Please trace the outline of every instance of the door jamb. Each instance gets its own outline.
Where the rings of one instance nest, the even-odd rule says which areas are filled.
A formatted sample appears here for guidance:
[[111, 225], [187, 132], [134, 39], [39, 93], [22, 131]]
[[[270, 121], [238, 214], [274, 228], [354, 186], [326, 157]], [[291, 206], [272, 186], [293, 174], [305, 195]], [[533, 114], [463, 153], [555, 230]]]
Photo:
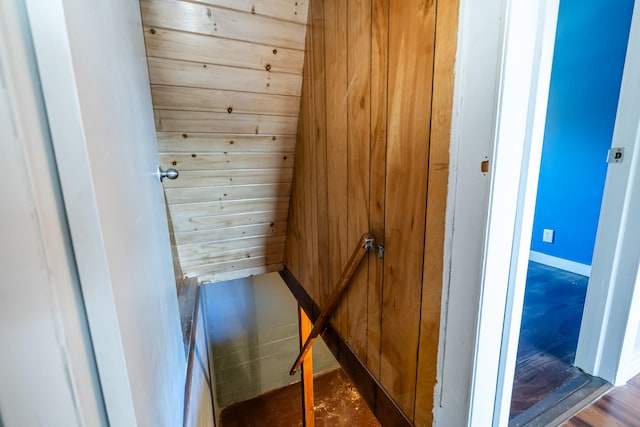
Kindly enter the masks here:
[[625, 158], [622, 163], [611, 164], [607, 171], [602, 206], [594, 250], [593, 261], [576, 355], [575, 364], [588, 373], [601, 377], [615, 385], [622, 385], [640, 371], [640, 361], [634, 353], [640, 315], [640, 286], [635, 286], [638, 282], [638, 263], [640, 259], [640, 242], [637, 238], [640, 228], [637, 219], [640, 215], [640, 150], [637, 145], [640, 138], [640, 105], [636, 102], [640, 95], [640, 60], [637, 55], [640, 44], [640, 7], [634, 7], [613, 137], [612, 146], [625, 148]]
[[508, 420], [519, 333], [520, 315], [523, 303], [539, 168], [541, 155], [559, 4], [558, 0], [533, 2], [510, 1], [507, 13], [504, 52], [502, 67], [491, 185], [482, 287], [469, 421], [469, 425], [506, 425]]
[[103, 234], [100, 223], [100, 215], [93, 186], [85, 133], [80, 108], [63, 0], [47, 1], [27, 0], [26, 5], [42, 87], [60, 179], [89, 326], [101, 388], [108, 420], [111, 425], [136, 425], [136, 420], [134, 404], [129, 379], [107, 259]]
[[[544, 85], [533, 85], [528, 113], [534, 128], [526, 133], [534, 139], [525, 139], [525, 145], [534, 143], [523, 150], [522, 156], [506, 157], [512, 147], [504, 147], [503, 123], [514, 114], [505, 99], [516, 93], [509, 85], [509, 58], [513, 41], [522, 42], [522, 38], [511, 34], [515, 23], [517, 33], [525, 27], [525, 22], [517, 19], [523, 5], [514, 0], [509, 7], [501, 85], [501, 106], [499, 110], [483, 275], [483, 285], [469, 423], [475, 425], [507, 425], [525, 284], [538, 173], [546, 104]], [[628, 54], [621, 92], [620, 110], [614, 135], [613, 146], [625, 146], [628, 160], [625, 166], [608, 172], [605, 196], [616, 201], [617, 205], [603, 199], [603, 212], [597, 238], [592, 277], [601, 277], [596, 286], [589, 285], [588, 298], [575, 365], [616, 384], [623, 384], [633, 375], [634, 349], [640, 315], [635, 315], [632, 306], [640, 307], [640, 289], [636, 286], [640, 243], [634, 239], [640, 228], [632, 219], [640, 216], [640, 195], [630, 191], [640, 183], [640, 150], [634, 149], [640, 137], [640, 107], [634, 103], [640, 94], [640, 61]], [[628, 51], [633, 53], [640, 41], [640, 17], [637, 7], [634, 11]], [[557, 18], [557, 3], [554, 12], [547, 11], [546, 24]], [[552, 27], [546, 29], [547, 37], [556, 31], [554, 21]], [[550, 49], [543, 50], [543, 57], [553, 51], [553, 36]], [[600, 261], [602, 254], [610, 255], [607, 264]], [[514, 194], [515, 185], [508, 180], [519, 182], [520, 189]], [[501, 346], [500, 357], [496, 358], [495, 345]], [[496, 330], [502, 330], [501, 343], [496, 336]], [[549, 77], [552, 55], [547, 60]], [[488, 406], [493, 408], [493, 417], [489, 418]], [[517, 208], [513, 211], [513, 199], [518, 199]], [[520, 114], [528, 112], [521, 103]], [[513, 127], [513, 117], [505, 126]], [[514, 239], [509, 242], [509, 227]], [[540, 68], [539, 83], [544, 72]], [[536, 95], [541, 102], [535, 103]]]

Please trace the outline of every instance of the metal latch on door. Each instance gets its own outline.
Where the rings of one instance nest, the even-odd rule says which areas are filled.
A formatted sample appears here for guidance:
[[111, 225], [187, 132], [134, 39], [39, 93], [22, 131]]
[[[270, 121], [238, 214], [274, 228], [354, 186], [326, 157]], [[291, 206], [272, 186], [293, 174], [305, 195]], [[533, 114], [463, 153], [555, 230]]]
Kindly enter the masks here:
[[624, 158], [624, 147], [612, 147], [609, 151], [607, 157], [607, 162], [610, 163], [622, 163]]

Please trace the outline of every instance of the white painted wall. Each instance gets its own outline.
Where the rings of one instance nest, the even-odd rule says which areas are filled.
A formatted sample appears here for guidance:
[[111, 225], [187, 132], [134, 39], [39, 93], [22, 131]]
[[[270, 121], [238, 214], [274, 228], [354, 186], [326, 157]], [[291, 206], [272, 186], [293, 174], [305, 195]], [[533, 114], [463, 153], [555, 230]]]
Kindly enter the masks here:
[[177, 300], [162, 189], [156, 175], [158, 159], [138, 1], [26, 0], [62, 188], [109, 422], [115, 426], [176, 426], [182, 423], [185, 372], [186, 366], [181, 334]]
[[[297, 302], [277, 272], [264, 275], [205, 285], [202, 294], [206, 313], [209, 338], [210, 357], [216, 382], [218, 407], [223, 408], [235, 402], [247, 400], [277, 388], [300, 381], [300, 375], [290, 376], [289, 371], [299, 352]], [[337, 362], [320, 338], [313, 345], [313, 366], [315, 374], [340, 367]]]
[[78, 279], [60, 191], [42, 96], [40, 92], [35, 60], [23, 1], [0, 1], [0, 155], [3, 165], [3, 182], [0, 188], [0, 234], [2, 238], [0, 251], [0, 424], [7, 427], [52, 426], [107, 426], [107, 422]]
[[[640, 320], [637, 327], [636, 339], [635, 341], [634, 352], [634, 359], [640, 359]], [[638, 276], [636, 279], [636, 286], [635, 284], [636, 293], [635, 298], [639, 298], [640, 290], [640, 267], [639, 265], [638, 272]], [[638, 370], [640, 373], [640, 362], [639, 360]]]
[[[635, 351], [636, 357], [640, 358], [640, 329], [639, 327], [638, 331], [635, 348]], [[636, 282], [636, 286], [638, 286], [638, 282]]]
[[627, 355], [623, 360], [623, 369], [620, 375], [622, 380], [628, 379], [640, 374], [640, 266], [639, 264], [635, 285], [634, 295], [632, 300], [628, 325], [626, 341], [627, 341], [626, 347]]

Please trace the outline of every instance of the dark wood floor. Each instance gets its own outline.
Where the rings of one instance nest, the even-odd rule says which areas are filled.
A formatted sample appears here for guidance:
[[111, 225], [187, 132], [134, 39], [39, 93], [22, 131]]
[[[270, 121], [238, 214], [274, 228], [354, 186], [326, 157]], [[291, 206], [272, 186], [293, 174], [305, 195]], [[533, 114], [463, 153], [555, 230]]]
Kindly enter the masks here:
[[517, 359], [510, 414], [511, 419], [521, 414], [568, 382], [584, 374], [573, 365], [588, 281], [587, 277], [531, 262], [529, 266]]
[[603, 426], [612, 427], [616, 426], [625, 427], [636, 427], [640, 426], [640, 375], [638, 375], [625, 386], [616, 388], [597, 400], [586, 408], [581, 411], [562, 426], [573, 427], [599, 427]]
[[[342, 426], [365, 427], [376, 427], [380, 425], [342, 369], [338, 369], [314, 378], [315, 416], [315, 426], [320, 427], [338, 427]], [[299, 382], [247, 401], [236, 404], [224, 409], [221, 414], [221, 427], [250, 427], [254, 426], [287, 427], [302, 426], [302, 416], [301, 387]]]

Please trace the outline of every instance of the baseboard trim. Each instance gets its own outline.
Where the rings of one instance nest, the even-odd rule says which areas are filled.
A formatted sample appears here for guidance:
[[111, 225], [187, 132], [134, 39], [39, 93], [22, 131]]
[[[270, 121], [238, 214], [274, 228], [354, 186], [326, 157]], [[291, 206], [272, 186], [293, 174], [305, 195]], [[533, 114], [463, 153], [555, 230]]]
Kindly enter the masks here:
[[529, 260], [542, 264], [557, 268], [581, 275], [589, 277], [591, 273], [591, 266], [568, 260], [552, 256], [536, 251], [530, 251]]
[[[321, 335], [324, 341], [343, 369], [350, 378], [365, 401], [375, 416], [383, 426], [413, 426], [411, 423], [366, 367], [330, 323], [328, 323], [325, 332]], [[282, 278], [300, 305], [305, 311], [311, 320], [315, 322], [320, 312], [319, 308], [293, 274], [286, 268], [279, 272]]]

